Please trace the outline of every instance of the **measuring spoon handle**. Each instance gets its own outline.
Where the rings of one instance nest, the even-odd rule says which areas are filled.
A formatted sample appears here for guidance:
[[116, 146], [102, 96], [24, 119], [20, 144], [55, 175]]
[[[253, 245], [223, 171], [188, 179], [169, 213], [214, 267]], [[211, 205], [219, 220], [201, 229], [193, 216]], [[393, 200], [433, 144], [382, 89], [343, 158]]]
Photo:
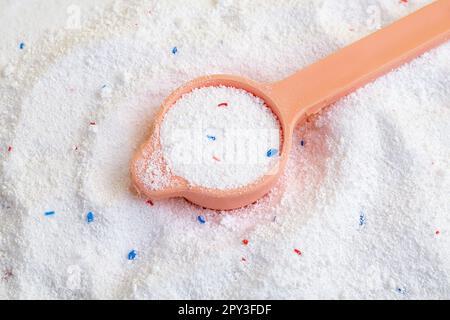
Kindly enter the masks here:
[[270, 85], [271, 95], [280, 107], [284, 119], [294, 126], [301, 116], [313, 114], [342, 97], [380, 76], [445, 41], [450, 38], [450, 0], [439, 0], [356, 42], [282, 80]]

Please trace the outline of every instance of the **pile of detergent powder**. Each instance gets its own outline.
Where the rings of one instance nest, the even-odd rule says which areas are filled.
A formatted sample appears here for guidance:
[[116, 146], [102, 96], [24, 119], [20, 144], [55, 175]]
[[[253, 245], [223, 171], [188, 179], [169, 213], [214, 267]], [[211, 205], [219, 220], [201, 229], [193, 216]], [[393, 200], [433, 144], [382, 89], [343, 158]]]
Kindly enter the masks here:
[[[229, 189], [242, 187], [257, 181], [271, 170], [277, 162], [280, 143], [280, 127], [276, 117], [261, 98], [255, 96], [245, 90], [222, 86], [217, 87], [212, 86], [196, 89], [182, 96], [168, 111], [164, 116], [161, 128], [160, 137], [164, 160], [168, 162], [169, 168], [172, 173], [185, 179], [192, 185], [218, 189]], [[161, 181], [157, 181], [156, 185], [161, 185]]]
[[[443, 45], [353, 93], [296, 128], [286, 170], [277, 186], [257, 203], [241, 209], [225, 212], [202, 209], [180, 198], [154, 202], [140, 198], [132, 192], [129, 167], [133, 155], [150, 133], [152, 123], [165, 97], [188, 80], [210, 73], [236, 74], [263, 82], [275, 82], [431, 2], [432, 1], [340, 0], [259, 1], [256, 7], [252, 1], [211, 0], [191, 1], [188, 5], [170, 1], [71, 0], [51, 1], [1, 1], [0, 12], [0, 298], [100, 299], [223, 298], [276, 298], [358, 298], [395, 299], [446, 298], [450, 296], [450, 172], [450, 83], [450, 43]], [[162, 130], [168, 130], [161, 142], [174, 170], [194, 184], [226, 188], [259, 178], [277, 158], [266, 155], [269, 149], [280, 149], [275, 135], [268, 134], [253, 167], [239, 177], [227, 175], [226, 158], [220, 146], [227, 137], [223, 129], [233, 128], [236, 121], [252, 120], [250, 129], [276, 129], [277, 121], [256, 98], [219, 87], [227, 100], [196, 104], [192, 93], [192, 108], [168, 112]], [[176, 155], [190, 153], [175, 130], [188, 128], [188, 122], [199, 124], [205, 174], [201, 174]], [[201, 120], [227, 111], [226, 121], [201, 126]], [[214, 172], [224, 177], [222, 186], [208, 174]], [[192, 111], [209, 107], [211, 114]], [[205, 91], [199, 101], [204, 102], [211, 95]]]

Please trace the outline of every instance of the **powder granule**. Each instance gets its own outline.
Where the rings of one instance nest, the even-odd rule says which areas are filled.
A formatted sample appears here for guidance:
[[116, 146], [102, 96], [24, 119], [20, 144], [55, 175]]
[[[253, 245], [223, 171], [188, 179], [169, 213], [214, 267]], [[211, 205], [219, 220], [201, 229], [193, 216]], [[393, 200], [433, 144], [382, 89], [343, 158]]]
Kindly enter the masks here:
[[255, 96], [244, 90], [231, 87], [220, 86], [216, 87], [211, 86], [194, 90], [182, 96], [168, 111], [164, 117], [162, 125], [160, 138], [164, 156], [174, 174], [183, 177], [191, 184], [210, 188], [225, 189], [238, 188], [252, 183], [269, 173], [278, 161], [277, 153], [280, 147], [280, 128], [277, 118], [261, 98]]

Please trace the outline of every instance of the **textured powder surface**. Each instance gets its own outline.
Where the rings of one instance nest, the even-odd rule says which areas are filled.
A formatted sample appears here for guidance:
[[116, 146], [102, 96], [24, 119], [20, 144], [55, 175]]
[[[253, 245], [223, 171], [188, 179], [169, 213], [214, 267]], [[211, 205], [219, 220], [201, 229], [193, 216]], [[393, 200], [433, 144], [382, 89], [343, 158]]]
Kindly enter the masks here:
[[[173, 174], [185, 178], [190, 184], [204, 187], [220, 189], [230, 189], [245, 186], [255, 182], [273, 169], [277, 162], [280, 145], [280, 128], [276, 117], [266, 105], [262, 99], [243, 90], [230, 87], [208, 87], [195, 90], [182, 96], [168, 111], [164, 117], [160, 132], [160, 138], [164, 156]], [[273, 151], [273, 156], [269, 150]]]
[[[284, 177], [272, 192], [252, 206], [230, 212], [206, 211], [181, 199], [147, 203], [130, 192], [129, 163], [135, 150], [147, 137], [155, 114], [166, 95], [186, 81], [208, 73], [232, 73], [265, 82], [278, 80], [430, 2], [426, 1], [355, 0], [259, 1], [257, 7], [251, 1], [193, 1], [186, 7], [171, 1], [44, 1], [0, 1], [0, 298], [115, 298], [119, 299], [170, 298], [386, 298], [390, 299], [445, 298], [450, 297], [450, 143], [450, 46], [449, 42], [348, 96], [299, 127], [294, 132], [293, 146]], [[79, 29], [65, 29], [68, 6], [79, 3], [81, 22]], [[54, 13], [55, 25], [47, 23], [48, 12]], [[87, 212], [92, 212], [95, 220], [87, 222]], [[200, 214], [206, 223], [198, 223]]]

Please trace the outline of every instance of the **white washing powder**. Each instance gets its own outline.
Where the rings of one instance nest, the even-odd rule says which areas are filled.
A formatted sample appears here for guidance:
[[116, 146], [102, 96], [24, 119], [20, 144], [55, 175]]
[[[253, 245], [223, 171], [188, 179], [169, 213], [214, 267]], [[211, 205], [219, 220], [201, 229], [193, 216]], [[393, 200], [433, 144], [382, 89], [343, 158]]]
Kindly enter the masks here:
[[[61, 0], [57, 1], [0, 1], [0, 298], [45, 299], [134, 299], [185, 298], [260, 299], [269, 298], [444, 299], [450, 297], [450, 85], [450, 46], [448, 42], [372, 83], [327, 108], [294, 131], [293, 144], [284, 176], [272, 192], [252, 206], [229, 212], [205, 210], [180, 199], [155, 202], [153, 206], [130, 192], [129, 164], [136, 150], [148, 137], [150, 126], [164, 98], [185, 82], [202, 75], [214, 73], [236, 74], [262, 82], [276, 81], [430, 2], [426, 1], [360, 0], [310, 0], [254, 1], [190, 1], [188, 6], [176, 1]], [[76, 21], [75, 5], [79, 7], [80, 28], [66, 28], [66, 20]]]
[[198, 88], [184, 95], [166, 112], [161, 126], [160, 137], [164, 158], [168, 163], [172, 173], [185, 179], [192, 185], [218, 189], [228, 189], [242, 187], [255, 182], [264, 176], [272, 172], [279, 159], [280, 139], [280, 128], [277, 118], [261, 98], [255, 96], [245, 90], [222, 86], [218, 87], [211, 86], [202, 88]]

